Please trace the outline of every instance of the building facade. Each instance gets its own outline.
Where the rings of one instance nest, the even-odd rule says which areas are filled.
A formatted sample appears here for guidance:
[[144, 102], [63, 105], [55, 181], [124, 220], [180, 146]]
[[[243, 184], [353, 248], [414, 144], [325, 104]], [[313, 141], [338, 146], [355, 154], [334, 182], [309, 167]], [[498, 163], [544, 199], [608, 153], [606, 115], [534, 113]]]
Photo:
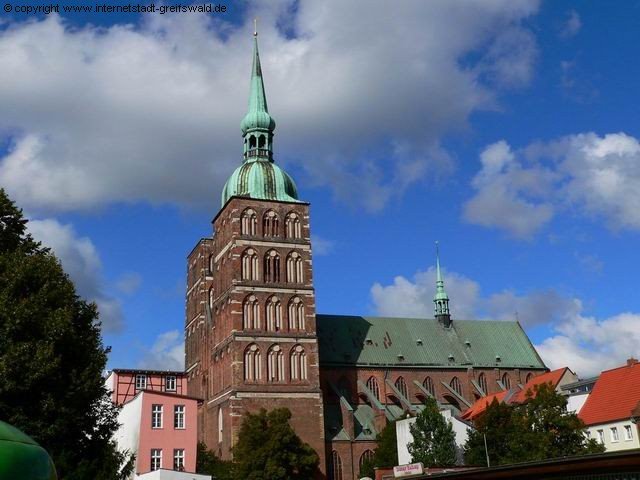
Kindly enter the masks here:
[[241, 122], [244, 157], [223, 188], [221, 209], [214, 216], [212, 236], [200, 239], [188, 256], [185, 333], [186, 367], [189, 395], [204, 399], [198, 416], [199, 437], [222, 458], [230, 458], [245, 413], [286, 406], [292, 413], [291, 424], [300, 437], [317, 451], [320, 458], [320, 477], [338, 480], [359, 478], [360, 464], [374, 453], [376, 436], [388, 422], [417, 412], [426, 396], [433, 396], [454, 415], [469, 407], [477, 398], [524, 383], [547, 369], [518, 323], [452, 319], [438, 259], [434, 319], [380, 318], [315, 314], [309, 204], [300, 200], [293, 179], [274, 162], [273, 141], [275, 122], [268, 111], [256, 36], [255, 38], [248, 113]]
[[[106, 380], [107, 387], [112, 393], [112, 401], [121, 407], [118, 416], [119, 427], [114, 437], [120, 450], [134, 454], [136, 463], [132, 479], [163, 478], [179, 480], [209, 480], [209, 476], [195, 475], [198, 435], [197, 420], [200, 400], [186, 395], [187, 386], [185, 372], [116, 369], [110, 372]], [[164, 473], [149, 473], [163, 470]]]

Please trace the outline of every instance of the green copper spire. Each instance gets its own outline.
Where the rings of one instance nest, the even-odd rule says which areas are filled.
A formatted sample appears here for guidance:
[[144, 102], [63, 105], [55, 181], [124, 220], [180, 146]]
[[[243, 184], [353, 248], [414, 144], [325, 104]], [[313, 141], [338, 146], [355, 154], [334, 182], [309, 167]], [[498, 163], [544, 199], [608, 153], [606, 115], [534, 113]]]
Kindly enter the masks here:
[[436, 293], [434, 297], [435, 313], [435, 318], [446, 327], [451, 326], [451, 320], [449, 308], [449, 298], [444, 288], [444, 282], [442, 276], [439, 259], [439, 249], [438, 242], [436, 242]]
[[254, 45], [248, 111], [241, 123], [241, 127], [243, 138], [243, 164], [236, 169], [227, 181], [222, 192], [223, 207], [230, 198], [236, 196], [267, 200], [298, 202], [297, 190], [293, 179], [273, 162], [273, 133], [275, 129], [275, 121], [268, 112], [267, 103], [258, 48], [257, 31], [254, 31]]

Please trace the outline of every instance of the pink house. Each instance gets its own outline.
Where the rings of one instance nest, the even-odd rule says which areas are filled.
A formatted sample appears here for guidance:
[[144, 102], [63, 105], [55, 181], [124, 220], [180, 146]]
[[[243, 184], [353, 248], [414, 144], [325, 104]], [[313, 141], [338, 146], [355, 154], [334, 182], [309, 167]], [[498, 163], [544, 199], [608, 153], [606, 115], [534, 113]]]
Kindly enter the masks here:
[[197, 436], [197, 409], [201, 400], [186, 395], [186, 379], [183, 372], [170, 372], [135, 370], [114, 370], [109, 375], [106, 381], [114, 402], [122, 406], [118, 419], [121, 426], [114, 437], [120, 449], [136, 454], [136, 463], [135, 474], [132, 478], [146, 478], [147, 473], [162, 470], [171, 471], [171, 478], [208, 479], [208, 476], [196, 476], [192, 473], [184, 477], [178, 472], [195, 472], [196, 466]]

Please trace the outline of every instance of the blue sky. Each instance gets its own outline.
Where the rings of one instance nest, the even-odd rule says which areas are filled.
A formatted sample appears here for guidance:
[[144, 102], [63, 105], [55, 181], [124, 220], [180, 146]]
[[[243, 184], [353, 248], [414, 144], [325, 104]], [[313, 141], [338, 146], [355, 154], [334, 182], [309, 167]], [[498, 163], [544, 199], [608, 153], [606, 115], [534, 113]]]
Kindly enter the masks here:
[[640, 305], [635, 278], [640, 258], [637, 248], [640, 226], [639, 36], [640, 1], [622, 2], [613, 10], [608, 2], [463, 1], [399, 2], [227, 2], [227, 14], [105, 15], [0, 16], [0, 183], [32, 219], [32, 233], [54, 248], [82, 294], [100, 305], [106, 343], [113, 346], [109, 367], [180, 367], [184, 310], [185, 257], [198, 239], [211, 233], [210, 221], [218, 210], [221, 186], [241, 158], [240, 121], [246, 108], [251, 58], [252, 18], [259, 17], [261, 55], [270, 110], [276, 121], [275, 158], [296, 179], [301, 198], [311, 203], [318, 312], [367, 315], [432, 316], [434, 241], [440, 240], [447, 285], [455, 318], [519, 319], [549, 366], [568, 366], [586, 376], [640, 354]]

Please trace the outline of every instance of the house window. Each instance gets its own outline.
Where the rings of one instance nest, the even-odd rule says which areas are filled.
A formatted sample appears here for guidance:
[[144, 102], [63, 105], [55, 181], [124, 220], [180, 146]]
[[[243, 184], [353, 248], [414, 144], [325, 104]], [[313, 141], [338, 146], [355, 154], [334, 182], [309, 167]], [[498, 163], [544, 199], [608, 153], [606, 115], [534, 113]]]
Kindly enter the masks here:
[[375, 377], [371, 376], [367, 381], [366, 384], [367, 387], [372, 393], [377, 400], [380, 400], [380, 395], [378, 383]]
[[162, 428], [162, 420], [163, 406], [158, 404], [154, 404], [153, 406], [152, 404], [152, 428], [154, 429], [158, 429]]
[[289, 303], [288, 308], [289, 330], [305, 330], [305, 319], [304, 304], [300, 298], [296, 296]]
[[273, 382], [284, 381], [284, 356], [281, 348], [279, 345], [275, 345], [270, 348], [268, 353], [267, 376], [267, 381]]
[[150, 470], [152, 471], [159, 470], [162, 466], [162, 450], [160, 449], [151, 449], [151, 455]]
[[280, 257], [275, 250], [270, 250], [272, 251], [267, 252], [264, 258], [264, 281], [267, 283], [280, 283]]
[[630, 425], [626, 425], [624, 426], [625, 440], [628, 441], [629, 441], [633, 439], [632, 427]]
[[399, 377], [395, 382], [395, 386], [400, 393], [400, 394], [406, 398], [407, 398], [407, 388], [406, 383], [403, 377]]
[[307, 359], [306, 354], [303, 347], [297, 344], [291, 351], [290, 362], [290, 372], [291, 380], [307, 380]]
[[137, 374], [135, 378], [136, 385], [136, 390], [142, 390], [147, 388], [147, 375], [145, 374]]
[[185, 467], [184, 468], [185, 453], [184, 449], [174, 449], [173, 470], [176, 471], [184, 471]]
[[598, 430], [597, 429], [598, 441], [602, 444], [606, 443], [605, 442], [604, 435], [604, 430], [600, 430], [602, 429]]
[[460, 382], [458, 378], [454, 376], [450, 383], [450, 386], [457, 394], [462, 395], [462, 387]]
[[484, 373], [481, 373], [478, 378], [478, 384], [483, 392], [486, 396], [488, 394], [487, 383], [486, 377]]
[[286, 266], [286, 277], [288, 283], [303, 283], [303, 262], [302, 258], [299, 253], [293, 252], [287, 257]]
[[185, 405], [174, 405], [174, 429], [185, 429]]
[[332, 451], [329, 468], [329, 480], [343, 480], [342, 471], [342, 462], [338, 452]]
[[423, 386], [427, 392], [428, 392], [433, 396], [435, 396], [435, 390], [433, 381], [430, 377], [426, 377], [423, 382]]
[[244, 377], [245, 381], [255, 381], [261, 379], [261, 356], [259, 348], [256, 344], [250, 344], [246, 349], [244, 355]]
[[618, 442], [619, 440], [619, 435], [617, 427], [613, 427], [610, 429], [611, 437], [611, 441], [614, 442]]
[[177, 383], [177, 381], [176, 376], [168, 376], [166, 377], [165, 378], [165, 390], [171, 392], [172, 392], [176, 391]]
[[223, 411], [221, 407], [219, 407], [218, 410], [218, 443], [222, 443], [223, 439]]

